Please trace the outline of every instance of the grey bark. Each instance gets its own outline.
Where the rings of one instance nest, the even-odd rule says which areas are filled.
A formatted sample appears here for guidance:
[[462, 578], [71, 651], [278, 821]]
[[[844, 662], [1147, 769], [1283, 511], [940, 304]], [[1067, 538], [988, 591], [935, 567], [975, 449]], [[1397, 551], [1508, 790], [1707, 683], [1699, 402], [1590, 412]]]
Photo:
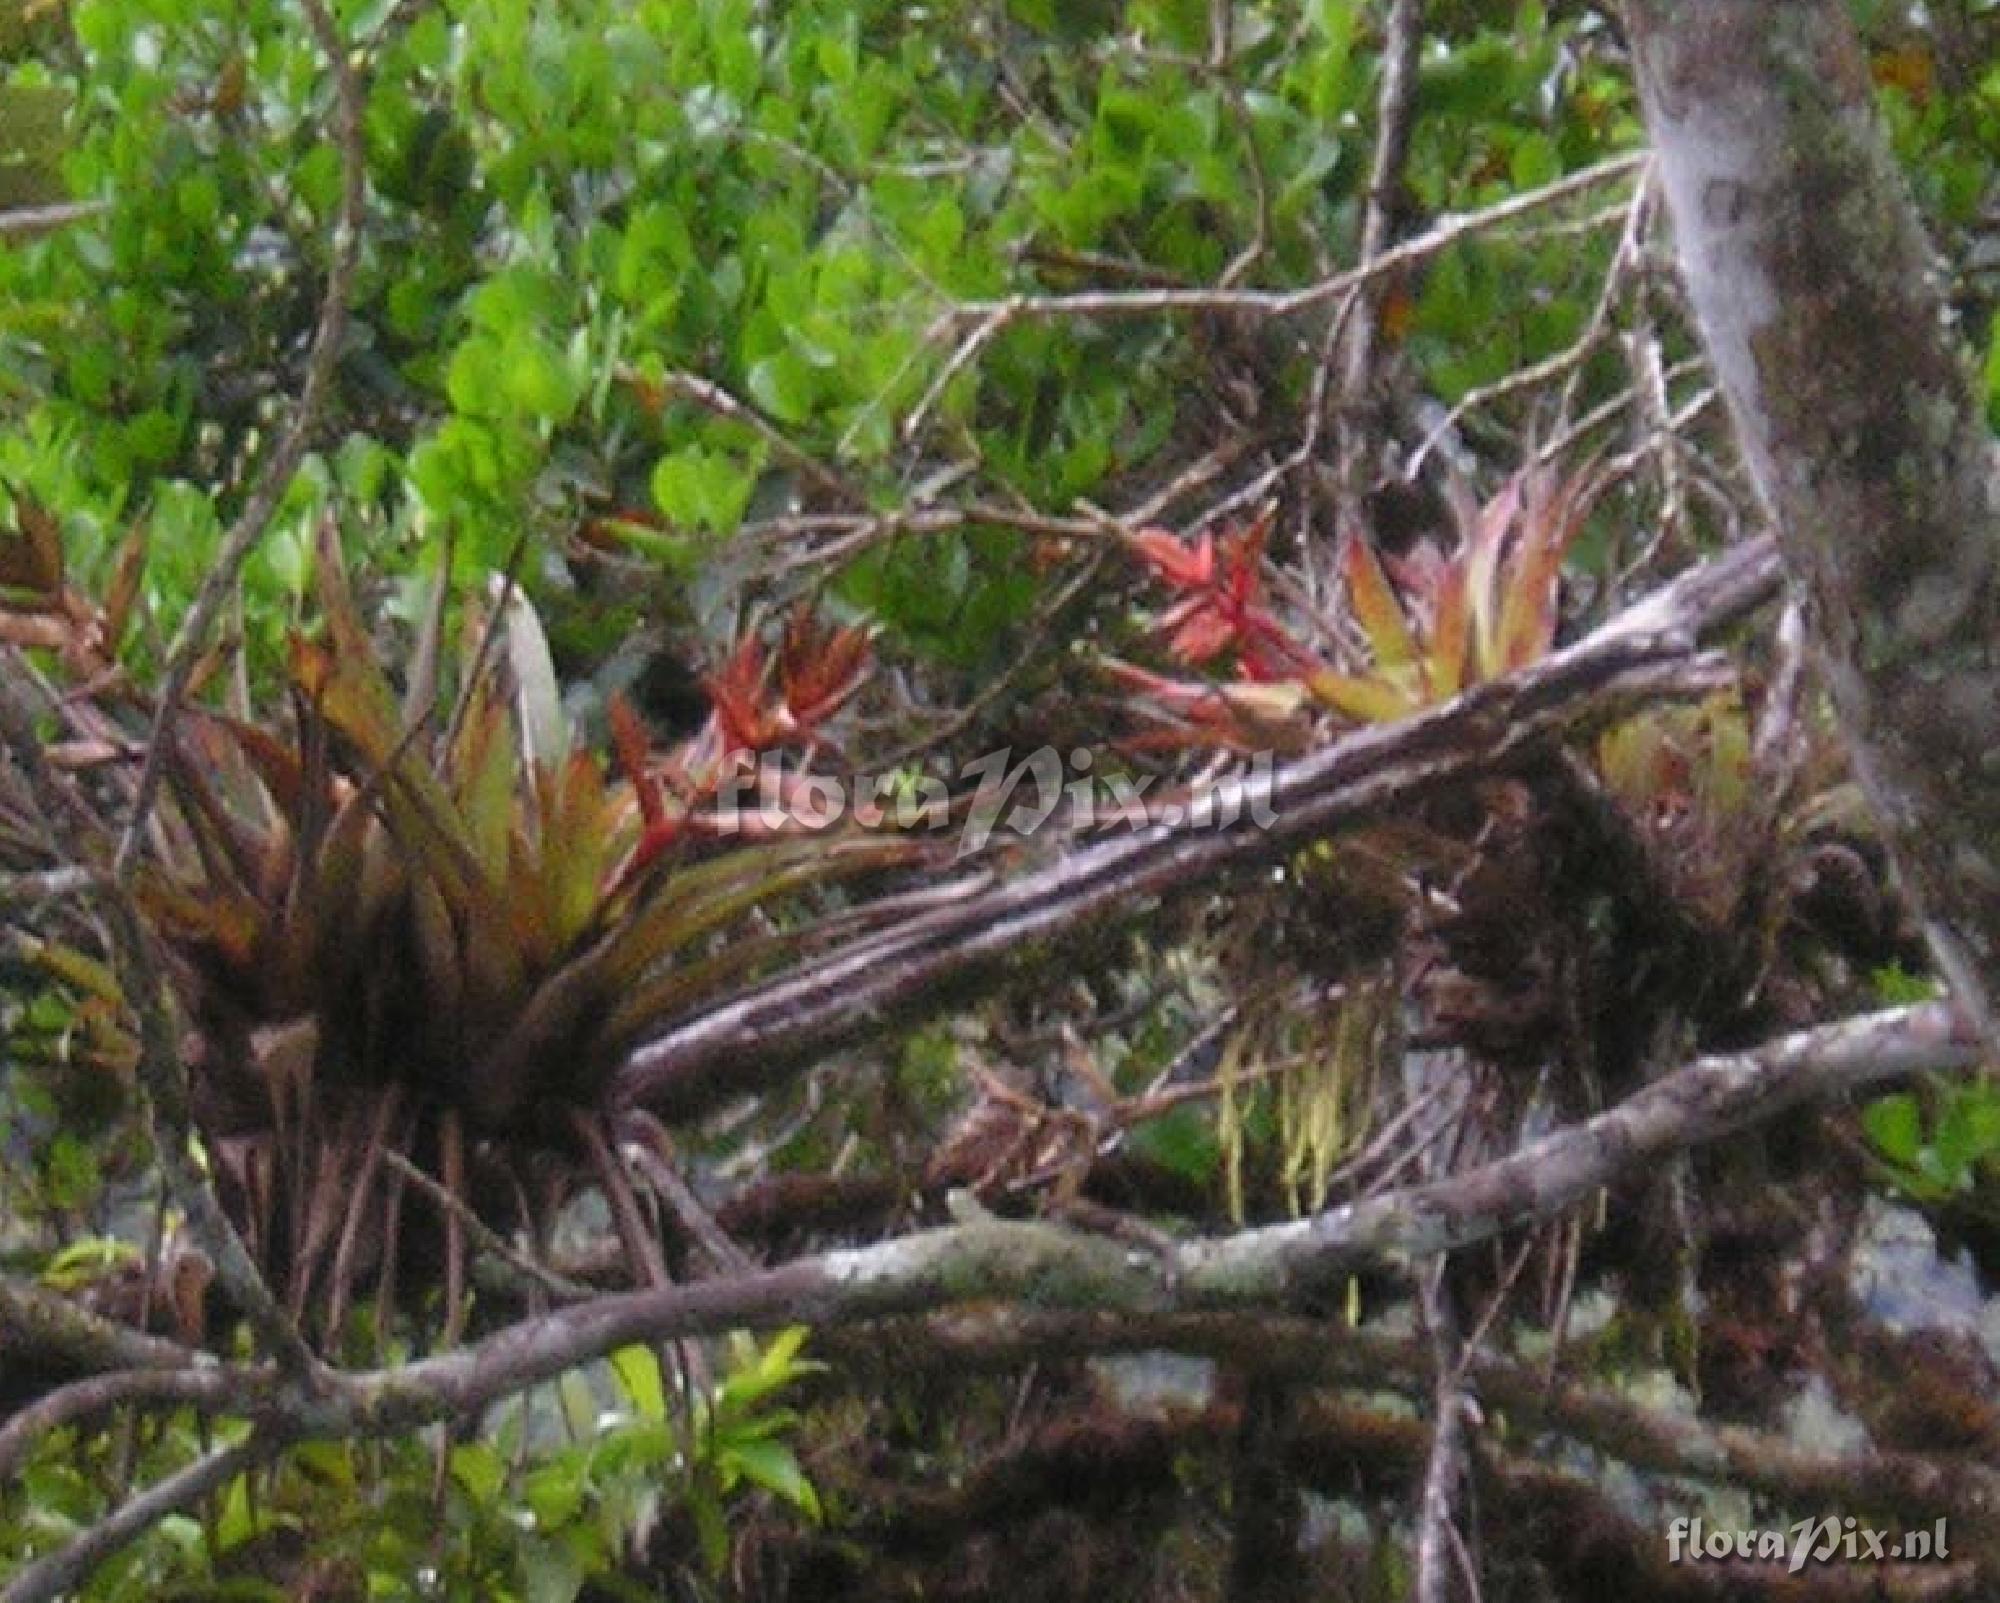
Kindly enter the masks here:
[[1940, 969], [1991, 1048], [2000, 1049], [2000, 468], [1938, 267], [1874, 113], [1867, 64], [1840, 0], [1628, 0], [1626, 11], [1639, 85], [1687, 289], [1752, 473], [1775, 522], [1789, 575], [1809, 599], [1809, 618], [1854, 766], [1921, 912]]

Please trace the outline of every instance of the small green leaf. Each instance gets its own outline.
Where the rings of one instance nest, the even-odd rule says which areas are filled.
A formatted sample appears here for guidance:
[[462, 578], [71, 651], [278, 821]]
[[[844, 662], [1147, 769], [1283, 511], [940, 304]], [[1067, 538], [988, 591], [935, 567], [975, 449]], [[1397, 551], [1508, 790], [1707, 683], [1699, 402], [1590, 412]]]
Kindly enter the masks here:
[[1976, 1084], [1956, 1088], [1948, 1095], [1936, 1121], [1932, 1142], [1942, 1174], [1956, 1187], [1967, 1183], [1976, 1167], [2000, 1149], [2000, 1099], [1989, 1085]]
[[506, 1479], [506, 1466], [494, 1444], [484, 1439], [459, 1444], [453, 1448], [450, 1461], [451, 1474], [476, 1505], [489, 1506], [496, 1502]]
[[1922, 1119], [1917, 1099], [1909, 1093], [1898, 1093], [1878, 1099], [1863, 1110], [1862, 1117], [1863, 1128], [1884, 1156], [1899, 1164], [1914, 1165], [1922, 1142]]
[[1510, 180], [1523, 190], [1543, 187], [1561, 175], [1561, 159], [1554, 143], [1546, 134], [1534, 132], [1519, 140], [1514, 147], [1509, 162]]
[[790, 1446], [780, 1441], [763, 1439], [735, 1443], [725, 1455], [727, 1465], [745, 1480], [774, 1494], [817, 1521], [821, 1516], [821, 1507], [815, 1490]]
[[746, 379], [746, 387], [754, 401], [779, 421], [794, 424], [804, 422], [811, 414], [815, 400], [815, 382], [812, 366], [793, 350], [787, 349], [761, 359], [752, 365]]
[[609, 1361], [626, 1398], [639, 1419], [656, 1422], [666, 1417], [666, 1398], [658, 1358], [652, 1351], [642, 1346], [632, 1346], [620, 1349], [611, 1355]]
[[522, 1543], [520, 1553], [521, 1574], [527, 1603], [571, 1603], [581, 1591], [585, 1578], [585, 1567], [566, 1541], [532, 1538]]
[[557, 1528], [572, 1521], [582, 1508], [586, 1490], [586, 1463], [582, 1453], [566, 1453], [534, 1470], [523, 1487], [523, 1499], [542, 1528]]

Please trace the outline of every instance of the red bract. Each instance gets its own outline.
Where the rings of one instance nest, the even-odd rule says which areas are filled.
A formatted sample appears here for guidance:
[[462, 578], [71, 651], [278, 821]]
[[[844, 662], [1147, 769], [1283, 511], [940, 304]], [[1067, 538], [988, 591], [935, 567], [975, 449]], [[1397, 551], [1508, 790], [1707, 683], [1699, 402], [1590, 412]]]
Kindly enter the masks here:
[[1190, 545], [1164, 530], [1149, 528], [1130, 538], [1134, 549], [1181, 597], [1158, 621], [1171, 652], [1183, 662], [1196, 666], [1234, 649], [1245, 678], [1262, 683], [1295, 677], [1311, 658], [1264, 606], [1261, 567], [1263, 549], [1273, 515], [1268, 508], [1250, 522], [1224, 535], [1219, 542], [1205, 533]]
[[[622, 693], [614, 693], [607, 706], [615, 762], [630, 786], [640, 813], [641, 836], [631, 855], [607, 883], [607, 894], [626, 886], [685, 833], [687, 818], [684, 810], [669, 811], [667, 804], [667, 776], [648, 767], [649, 736], [639, 715]], [[684, 759], [685, 751], [676, 754], [676, 763]]]
[[1161, 616], [1160, 627], [1174, 656], [1189, 665], [1198, 665], [1208, 662], [1228, 649], [1237, 638], [1241, 621], [1209, 591], [1178, 602]]
[[719, 739], [721, 757], [740, 751], [761, 752], [779, 743], [797, 727], [782, 702], [772, 706], [767, 701], [764, 648], [756, 636], [746, 636], [739, 642], [719, 672], [703, 679], [713, 707], [711, 723]]
[[857, 628], [822, 629], [809, 608], [800, 606], [788, 621], [780, 650], [778, 675], [784, 706], [797, 730], [809, 736], [824, 722], [838, 713], [869, 675], [870, 649], [867, 631]]
[[1131, 543], [1145, 561], [1183, 597], [1161, 615], [1158, 626], [1176, 659], [1197, 666], [1233, 650], [1241, 678], [1249, 683], [1276, 684], [1296, 680], [1322, 665], [1263, 604], [1262, 556], [1273, 513], [1268, 508], [1250, 522], [1224, 535], [1219, 542], [1204, 534], [1191, 545], [1160, 529], [1143, 530]]
[[1131, 545], [1169, 584], [1182, 589], [1205, 588], [1212, 582], [1214, 571], [1214, 542], [1205, 532], [1191, 545], [1165, 529], [1149, 528], [1131, 537]]
[[[718, 670], [702, 680], [712, 709], [699, 733], [662, 754], [650, 752], [646, 732], [637, 714], [622, 698], [614, 697], [610, 709], [612, 743], [619, 767], [631, 785], [641, 828], [640, 842], [612, 880], [613, 888], [626, 886], [664, 852], [690, 837], [713, 837], [717, 823], [708, 808], [730, 768], [785, 746], [813, 748], [822, 741], [821, 727], [839, 713], [869, 673], [869, 639], [862, 628], [823, 628], [803, 605], [788, 620], [773, 665], [759, 637], [746, 634], [732, 649]], [[784, 809], [794, 779], [783, 779], [763, 801]], [[734, 827], [748, 836], [766, 831], [759, 822], [738, 820]]]
[[869, 641], [865, 630], [853, 628], [824, 629], [803, 606], [788, 621], [777, 655], [775, 676], [768, 672], [764, 647], [754, 635], [740, 641], [719, 671], [704, 680], [714, 710], [710, 725], [718, 758], [744, 751], [760, 753], [785, 744], [815, 739], [820, 726], [836, 715], [868, 676]]

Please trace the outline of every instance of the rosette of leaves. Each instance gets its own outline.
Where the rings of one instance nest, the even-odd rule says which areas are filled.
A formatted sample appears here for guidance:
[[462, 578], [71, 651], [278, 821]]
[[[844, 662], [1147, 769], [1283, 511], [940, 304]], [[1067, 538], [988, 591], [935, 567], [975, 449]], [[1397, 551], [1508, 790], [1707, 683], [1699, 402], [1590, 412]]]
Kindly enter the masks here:
[[[1670, 1026], [1722, 1040], [1755, 1008], [1797, 1013], [1793, 892], [1812, 810], [1837, 778], [1808, 727], [1784, 799], [1752, 759], [1752, 717], [1734, 697], [1701, 708], [1650, 708], [1582, 750], [1550, 750], [1412, 812], [1294, 854], [1280, 878], [1239, 895], [1217, 956], [1242, 974], [1241, 994], [1272, 999], [1275, 1021], [1244, 1010], [1237, 1074], [1290, 1061], [1319, 1082], [1298, 1085], [1298, 1069], [1270, 1076], [1264, 1125], [1251, 1098], [1232, 1110], [1231, 1142], [1265, 1137], [1275, 1170], [1288, 1181], [1299, 1169], [1303, 1106], [1345, 1111], [1316, 1122], [1350, 1143], [1363, 1131], [1352, 1089], [1375, 1077], [1365, 1054], [1339, 1046], [1364, 1035], [1351, 1011], [1393, 975], [1414, 1005], [1400, 1022], [1430, 1046], [1454, 1047], [1520, 1085], [1555, 1083], [1585, 1101], [1639, 1072]], [[1597, 470], [1533, 466], [1516, 473], [1483, 503], [1458, 487], [1449, 531], [1390, 557], [1357, 530], [1339, 545], [1336, 592], [1323, 612], [1290, 603], [1306, 591], [1266, 553], [1270, 516], [1189, 540], [1148, 529], [1130, 545], [1168, 599], [1151, 621], [1151, 636], [1179, 673], [1111, 662], [1144, 729], [1133, 746], [1236, 754], [1307, 751], [1355, 725], [1400, 720], [1546, 657], [1558, 639], [1562, 567], [1604, 483]], [[1324, 1189], [1331, 1140], [1314, 1138], [1308, 1200]]]
[[[1359, 530], [1339, 544], [1340, 589], [1330, 618], [1282, 608], [1278, 596], [1301, 594], [1301, 585], [1275, 583], [1265, 544], [1275, 509], [1267, 508], [1247, 524], [1185, 542], [1158, 528], [1135, 535], [1132, 549], [1173, 596], [1153, 626], [1169, 657], [1182, 666], [1210, 669], [1208, 679], [1177, 678], [1120, 661], [1107, 664], [1149, 726], [1133, 744], [1289, 754], [1311, 749], [1349, 725], [1402, 719], [1548, 654], [1558, 629], [1560, 567], [1597, 493], [1598, 477], [1589, 467], [1566, 476], [1551, 466], [1520, 470], [1483, 504], [1461, 485], [1453, 489], [1453, 538], [1420, 540], [1404, 557], [1382, 557]], [[1357, 944], [1379, 952], [1421, 908], [1416, 883], [1462, 882], [1472, 866], [1480, 808], [1459, 806], [1353, 834], [1338, 847], [1301, 854], [1291, 867], [1300, 894], [1289, 899], [1321, 934], [1288, 944], [1325, 953], [1334, 976], [1364, 957]]]
[[1599, 479], [1589, 468], [1565, 477], [1549, 466], [1517, 472], [1483, 505], [1460, 485], [1453, 496], [1456, 539], [1449, 547], [1425, 538], [1403, 557], [1383, 559], [1358, 531], [1340, 543], [1341, 629], [1301, 630], [1279, 614], [1267, 577], [1265, 547], [1275, 508], [1267, 508], [1245, 525], [1187, 542], [1160, 528], [1138, 532], [1131, 547], [1174, 597], [1154, 625], [1170, 656], [1183, 666], [1231, 668], [1221, 682], [1176, 680], [1114, 660], [1107, 669], [1135, 695], [1136, 709], [1160, 727], [1150, 744], [1176, 739], [1242, 751], [1308, 744], [1316, 713], [1344, 723], [1393, 721], [1449, 699], [1466, 688], [1530, 664], [1552, 649], [1558, 623], [1560, 567], [1596, 496]]
[[[447, 1334], [460, 1322], [467, 1221], [540, 1237], [547, 1213], [529, 1202], [536, 1177], [590, 1175], [607, 1191], [638, 1275], [657, 1274], [657, 1249], [642, 1241], [606, 1098], [609, 1077], [635, 1039], [669, 1015], [750, 978], [806, 938], [779, 910], [805, 892], [914, 861], [919, 843], [878, 832], [827, 829], [734, 842], [706, 811], [731, 762], [749, 748], [813, 744], [865, 671], [866, 638], [795, 618], [775, 659], [746, 640], [709, 687], [716, 711], [700, 734], [672, 752], [651, 753], [634, 714], [618, 712], [612, 766], [572, 743], [534, 613], [505, 590], [461, 631], [458, 693], [447, 701], [420, 665], [401, 699], [375, 657], [327, 526], [318, 545], [321, 637], [292, 645], [289, 731], [192, 711], [166, 768], [171, 799], [138, 889], [142, 907], [166, 943], [193, 1028], [189, 1052], [199, 1120], [248, 1235], [302, 1312], [323, 1293], [327, 1335], [336, 1339], [353, 1285], [372, 1261], [388, 1303], [409, 1166], [434, 1177], [447, 1259]], [[443, 658], [440, 608], [416, 654], [419, 665]]]

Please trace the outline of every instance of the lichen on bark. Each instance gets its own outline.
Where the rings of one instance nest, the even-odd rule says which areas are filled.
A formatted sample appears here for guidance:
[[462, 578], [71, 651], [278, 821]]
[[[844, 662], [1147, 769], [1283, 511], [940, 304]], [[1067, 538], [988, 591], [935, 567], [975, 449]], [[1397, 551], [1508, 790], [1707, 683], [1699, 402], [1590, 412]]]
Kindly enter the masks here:
[[1630, 0], [1626, 12], [1643, 100], [1689, 296], [1754, 477], [1776, 524], [1790, 577], [1805, 594], [1840, 725], [1954, 993], [2000, 1050], [2000, 586], [2000, 474], [1967, 354], [1957, 339], [1936, 262], [1873, 111], [1866, 65], [1840, 0]]

